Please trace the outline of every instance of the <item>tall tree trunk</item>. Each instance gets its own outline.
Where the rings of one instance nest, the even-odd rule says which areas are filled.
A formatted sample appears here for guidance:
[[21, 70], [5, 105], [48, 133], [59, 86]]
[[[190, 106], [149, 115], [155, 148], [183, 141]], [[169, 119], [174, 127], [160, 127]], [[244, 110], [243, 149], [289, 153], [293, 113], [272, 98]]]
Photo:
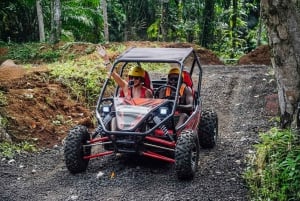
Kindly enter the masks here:
[[259, 25], [257, 33], [257, 41], [256, 45], [257, 47], [261, 45], [261, 41], [262, 31], [263, 22], [262, 24], [262, 9], [260, 9], [259, 22], [258, 27]]
[[129, 35], [130, 26], [128, 20], [128, 16], [129, 15], [125, 14], [125, 19], [124, 34], [124, 41], [128, 41]]
[[225, 10], [228, 10], [229, 9], [231, 4], [231, 0], [223, 0], [222, 3]]
[[261, 3], [261, 7], [264, 21], [267, 27], [269, 38], [269, 43], [272, 49], [273, 57], [273, 66], [275, 70], [275, 74], [277, 79], [281, 118], [281, 127], [284, 128], [290, 127], [299, 129], [299, 113], [300, 81], [300, 11], [300, 4], [293, 0], [280, 1], [262, 0]]
[[41, 0], [37, 0], [36, 2], [37, 14], [38, 22], [39, 30], [39, 34], [40, 42], [45, 42], [45, 37], [44, 26], [44, 22], [42, 9], [41, 4]]
[[232, 21], [231, 19], [232, 23], [231, 31], [232, 33], [232, 47], [233, 51], [231, 57], [232, 58], [236, 57], [235, 56], [234, 53], [236, 49], [236, 39], [237, 33], [236, 35], [237, 30], [236, 29], [237, 21], [238, 9], [237, 11], [238, 4], [238, 0], [233, 0], [233, 6]]
[[167, 14], [168, 4], [168, 0], [161, 0], [162, 4], [161, 2], [161, 21], [160, 28], [162, 36], [162, 41], [166, 41], [167, 37]]
[[106, 42], [109, 42], [109, 33], [108, 24], [107, 9], [107, 1], [105, 0], [100, 0], [101, 7], [103, 16], [104, 30], [104, 37]]
[[51, 26], [51, 32], [50, 41], [51, 43], [55, 43], [59, 42], [61, 33], [61, 4], [60, 0], [52, 0], [51, 4], [52, 9]]
[[209, 48], [209, 47], [213, 42], [213, 36], [215, 20], [215, 11], [214, 13], [215, 0], [205, 0], [205, 7], [203, 11], [204, 24], [203, 27], [202, 37], [201, 44], [204, 47]]

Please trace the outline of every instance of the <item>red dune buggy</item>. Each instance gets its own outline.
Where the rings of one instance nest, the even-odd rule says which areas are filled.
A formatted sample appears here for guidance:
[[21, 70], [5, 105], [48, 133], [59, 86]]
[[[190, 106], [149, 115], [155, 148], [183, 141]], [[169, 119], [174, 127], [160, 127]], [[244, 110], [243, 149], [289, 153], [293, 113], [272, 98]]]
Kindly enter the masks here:
[[[216, 144], [218, 133], [218, 121], [217, 114], [211, 110], [202, 110], [201, 88], [202, 70], [199, 60], [193, 48], [131, 48], [118, 57], [115, 61], [111, 70], [116, 69], [119, 74], [124, 78], [126, 78], [128, 70], [132, 65], [138, 65], [143, 67], [147, 71], [144, 81], [144, 85], [153, 91], [154, 98], [130, 98], [120, 96], [120, 89], [117, 85], [113, 91], [114, 83], [109, 79], [106, 80], [102, 88], [96, 107], [96, 117], [98, 122], [98, 126], [93, 133], [90, 133], [86, 127], [81, 125], [71, 129], [65, 141], [64, 153], [66, 166], [71, 173], [78, 173], [86, 170], [90, 159], [116, 153], [137, 154], [175, 164], [175, 170], [179, 179], [193, 179], [198, 165], [200, 146], [204, 148], [213, 148]], [[182, 82], [191, 87], [193, 96], [193, 106], [192, 111], [187, 111], [188, 115], [188, 119], [180, 126], [175, 126], [178, 120], [178, 114], [177, 105], [180, 94], [179, 89]], [[168, 70], [175, 66], [179, 67], [180, 71], [179, 81], [176, 89], [174, 86], [170, 96], [163, 99], [158, 98], [157, 94], [161, 89], [169, 86], [166, 78]], [[112, 131], [111, 126], [112, 119], [116, 119], [118, 131]], [[98, 153], [92, 153], [92, 147], [101, 146], [104, 148]]]

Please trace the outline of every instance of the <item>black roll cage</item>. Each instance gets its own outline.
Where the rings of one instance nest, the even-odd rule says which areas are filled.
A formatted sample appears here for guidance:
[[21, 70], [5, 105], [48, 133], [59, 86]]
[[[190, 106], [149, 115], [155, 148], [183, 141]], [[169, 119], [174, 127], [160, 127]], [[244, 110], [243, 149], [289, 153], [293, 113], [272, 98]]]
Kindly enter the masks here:
[[[180, 75], [184, 69], [184, 64], [189, 56], [194, 57], [189, 72], [192, 76], [196, 66], [198, 66], [199, 75], [198, 76], [198, 84], [196, 90], [199, 96], [201, 90], [202, 72], [202, 68], [198, 57], [193, 49], [194, 48], [138, 48], [134, 47], [129, 49], [122, 54], [115, 60], [110, 71], [111, 74], [119, 63], [124, 63], [119, 71], [121, 76], [125, 67], [129, 63], [141, 63], [145, 62], [150, 63], [175, 63], [179, 64], [180, 68]], [[97, 102], [96, 109], [96, 117], [98, 121], [102, 126], [106, 130], [101, 117], [99, 110], [100, 111], [101, 104], [104, 98], [104, 93], [110, 79], [108, 77], [104, 83]], [[179, 85], [182, 81], [182, 76], [179, 76], [179, 81], [177, 87], [176, 94], [177, 98], [179, 94]], [[116, 90], [114, 96], [118, 95]], [[112, 133], [109, 130], [108, 133]]]

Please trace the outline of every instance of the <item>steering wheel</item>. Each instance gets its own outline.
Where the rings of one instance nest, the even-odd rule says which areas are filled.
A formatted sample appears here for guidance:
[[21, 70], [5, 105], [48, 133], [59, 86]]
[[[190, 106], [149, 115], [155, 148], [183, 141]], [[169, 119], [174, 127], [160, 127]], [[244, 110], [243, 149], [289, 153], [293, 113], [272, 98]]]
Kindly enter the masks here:
[[[176, 92], [177, 88], [171, 85], [167, 84], [163, 85], [159, 87], [155, 90], [154, 95], [155, 98], [159, 98], [159, 93], [161, 89], [169, 87]], [[164, 99], [175, 99], [175, 97], [170, 95], [171, 96], [165, 96]]]

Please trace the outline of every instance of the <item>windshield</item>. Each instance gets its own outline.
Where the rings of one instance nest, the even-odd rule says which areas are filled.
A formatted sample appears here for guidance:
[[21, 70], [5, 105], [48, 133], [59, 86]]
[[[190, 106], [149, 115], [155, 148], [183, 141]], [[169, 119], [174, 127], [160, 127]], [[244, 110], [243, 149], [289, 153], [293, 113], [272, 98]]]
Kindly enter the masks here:
[[152, 110], [157, 107], [163, 103], [168, 100], [160, 99], [156, 99], [134, 98], [128, 99], [126, 98], [114, 98], [114, 102], [116, 113], [116, 118], [118, 129], [123, 130], [131, 130], [135, 128], [141, 121], [145, 120], [146, 117], [151, 111]]

